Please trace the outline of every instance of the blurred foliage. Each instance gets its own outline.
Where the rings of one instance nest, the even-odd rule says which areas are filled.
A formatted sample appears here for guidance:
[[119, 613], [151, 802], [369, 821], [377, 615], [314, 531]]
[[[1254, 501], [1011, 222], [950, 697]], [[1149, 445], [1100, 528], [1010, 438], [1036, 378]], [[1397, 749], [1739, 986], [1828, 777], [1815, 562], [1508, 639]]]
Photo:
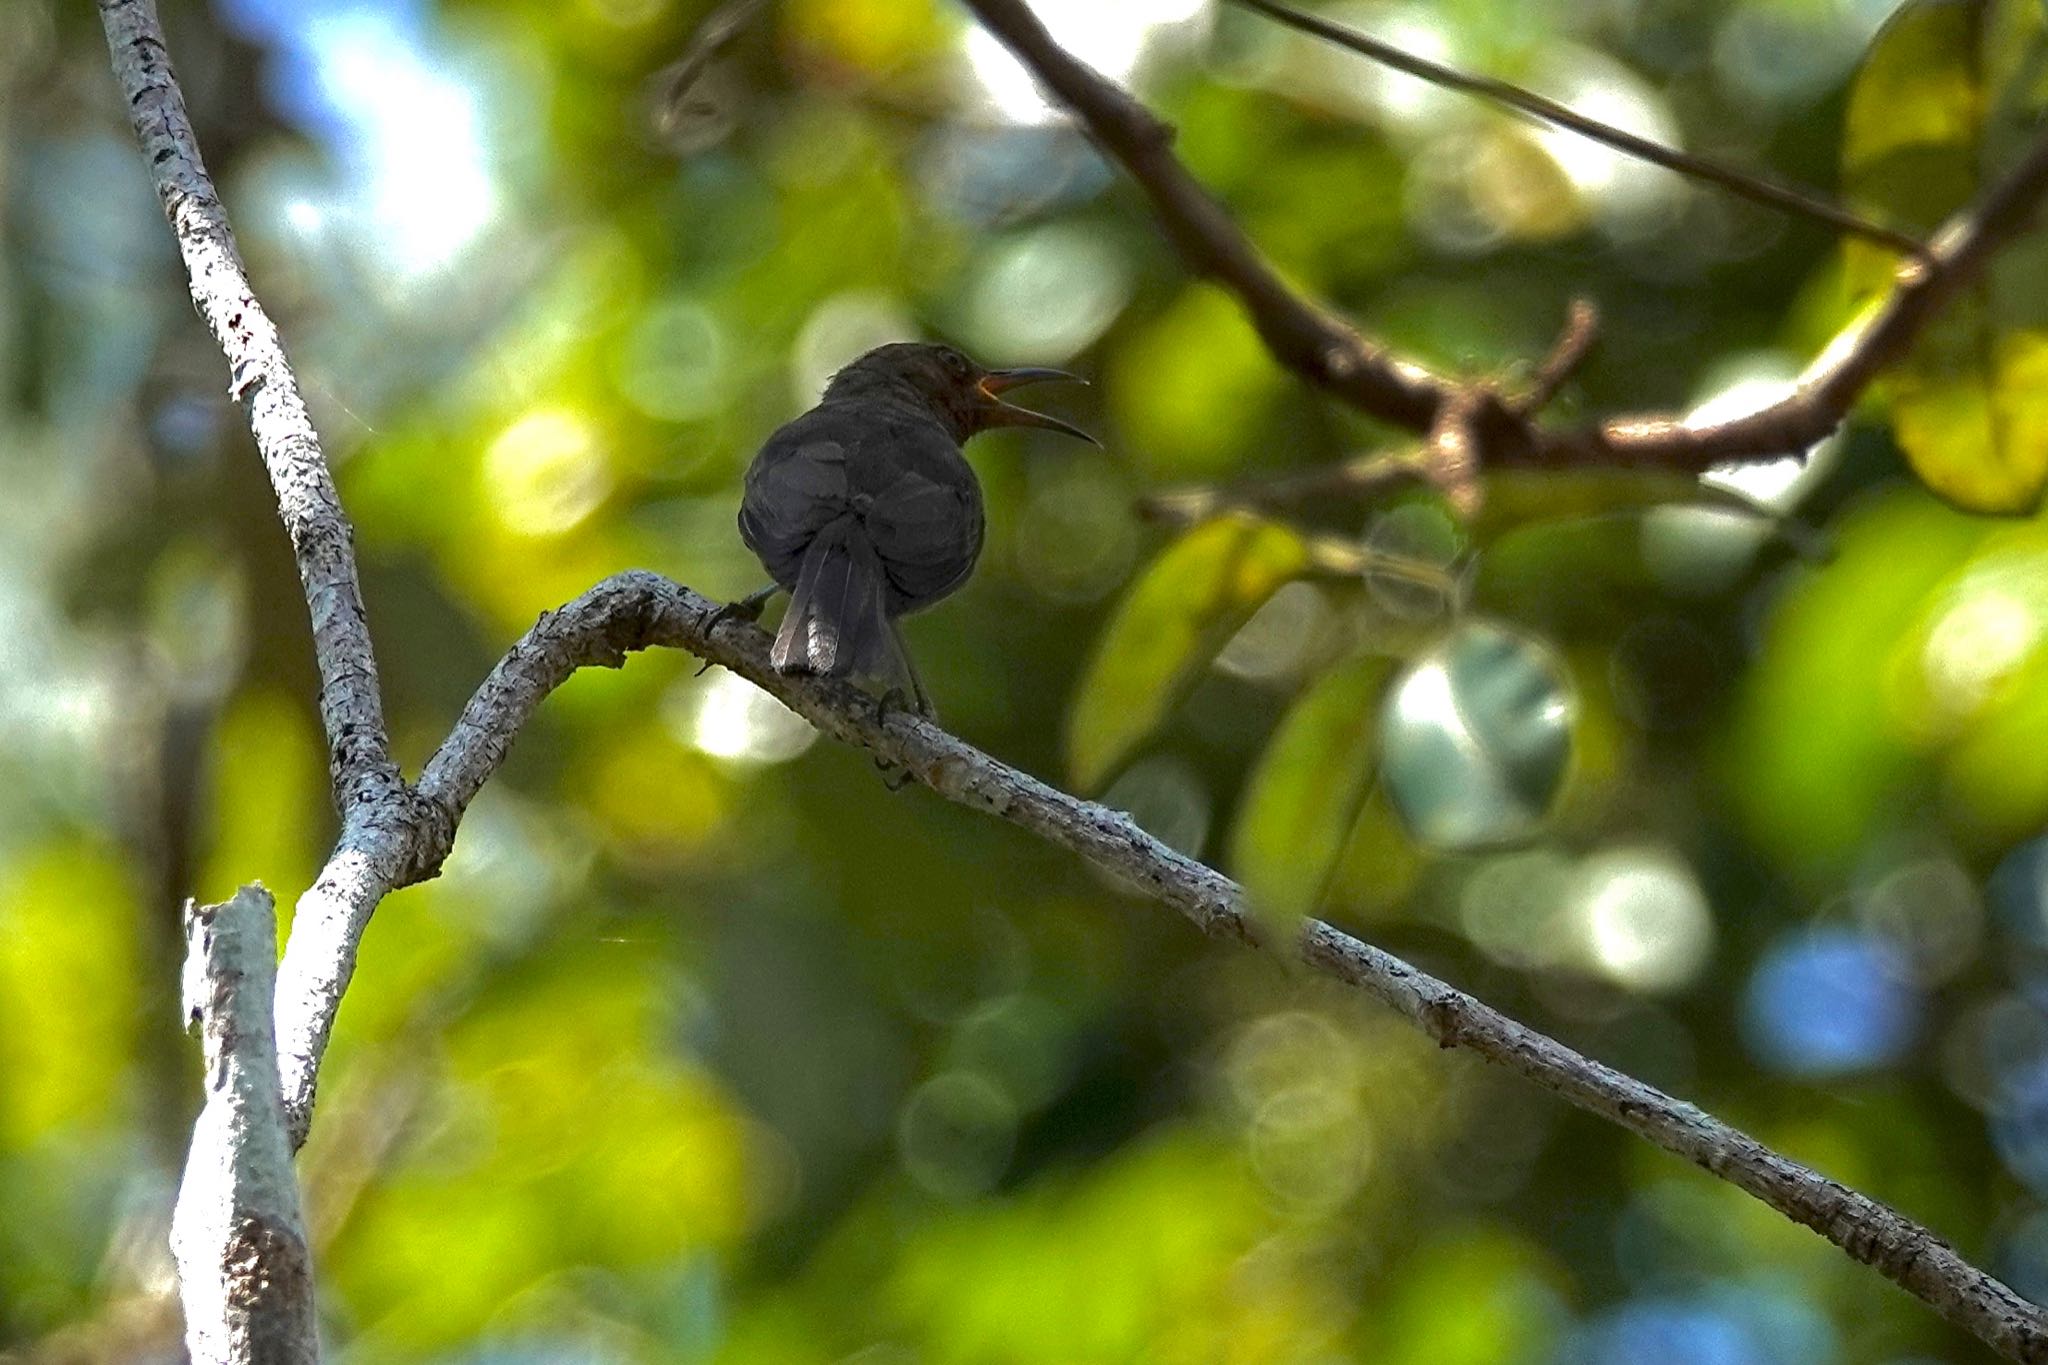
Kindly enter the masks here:
[[[759, 585], [731, 521], [745, 460], [852, 353], [905, 335], [947, 336], [991, 362], [1063, 364], [1097, 380], [1062, 411], [1105, 437], [1108, 458], [1013, 433], [975, 443], [992, 525], [977, 578], [907, 631], [951, 727], [1031, 772], [1078, 780], [1180, 847], [1243, 875], [1265, 910], [1339, 921], [1922, 1219], [2037, 1297], [2048, 1286], [2048, 533], [2038, 512], [2041, 234], [2015, 246], [1837, 438], [1793, 462], [1690, 480], [1650, 474], [1491, 478], [1474, 525], [1419, 494], [1157, 531], [1131, 512], [1138, 492], [1314, 467], [1399, 445], [1276, 367], [1225, 292], [1188, 279], [1132, 192], [957, 10], [933, 0], [797, 0], [770, 6], [667, 112], [662, 78], [706, 12], [697, 0], [163, 0], [173, 57], [256, 279], [289, 341], [353, 517], [398, 750], [417, 765], [514, 633], [603, 575], [637, 564], [724, 596]], [[1215, 945], [1013, 829], [906, 791], [729, 676], [659, 654], [571, 679], [472, 809], [443, 877], [390, 898], [364, 943], [303, 1162], [332, 1357], [342, 1361], [1871, 1362], [1978, 1357], [1929, 1311], [1752, 1200], [1324, 985]], [[90, 1362], [176, 1358], [164, 1228], [198, 1087], [177, 1004], [178, 903], [261, 877], [289, 904], [333, 835], [300, 589], [218, 356], [194, 322], [88, 7], [7, 0], [0, 25], [0, 1358]], [[1039, 1], [1059, 35], [1175, 123], [1180, 151], [1287, 273], [1408, 353], [1512, 383], [1547, 346], [1572, 295], [1599, 300], [1604, 339], [1555, 416], [1671, 408], [1711, 416], [1779, 395], [1894, 268], [1875, 252], [1385, 73], [1206, 0]], [[2011, 161], [2043, 89], [2037, 5], [1829, 0], [1617, 0], [1579, 4], [1333, 5], [1347, 21], [1694, 149], [1822, 187], [1923, 230]], [[1385, 762], [1403, 713], [1464, 765], [1420, 764], [1446, 801], [1551, 812], [1513, 845], [1449, 851]]]
[[[1912, 231], [1930, 232], [2019, 158], [2048, 100], [2048, 45], [2038, 4], [1917, 0], [1901, 8], [1876, 38], [1851, 90], [1843, 146], [1845, 187], [1859, 202]], [[2033, 240], [2002, 254], [1918, 340], [1910, 357], [1887, 378], [1886, 404], [1896, 438], [1923, 482], [1968, 511], [2025, 512], [2037, 505], [2048, 476], [2048, 248]], [[1851, 287], [1875, 295], [1887, 288], [1896, 266], [1868, 248], [1849, 247]]]
[[1094, 790], [1147, 737], [1182, 694], [1196, 682], [1207, 663], [1281, 585], [1309, 568], [1309, 555], [1298, 533], [1251, 516], [1226, 516], [1192, 530], [1159, 557], [1125, 599], [1099, 643], [1070, 715], [1068, 739], [1069, 767], [1083, 790]]

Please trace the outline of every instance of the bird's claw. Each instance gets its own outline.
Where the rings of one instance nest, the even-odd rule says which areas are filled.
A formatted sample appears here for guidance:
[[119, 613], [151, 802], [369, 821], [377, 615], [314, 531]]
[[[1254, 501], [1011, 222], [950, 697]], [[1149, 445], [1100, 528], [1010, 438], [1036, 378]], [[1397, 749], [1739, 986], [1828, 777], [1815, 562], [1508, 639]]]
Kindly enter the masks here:
[[913, 713], [921, 719], [935, 719], [935, 711], [929, 700], [920, 693], [916, 695], [908, 694], [899, 686], [892, 686], [879, 696], [876, 703], [876, 725], [881, 728], [886, 725], [892, 713], [900, 711]]
[[[892, 713], [899, 711], [911, 712], [927, 719], [933, 715], [928, 699], [920, 695], [914, 697], [908, 694], [899, 686], [891, 686], [876, 699], [876, 724], [878, 728], [885, 727]], [[878, 755], [873, 760], [876, 768], [884, 775], [885, 786], [892, 792], [900, 791], [912, 781], [913, 775], [907, 766], [900, 765], [885, 757]]]
[[877, 755], [873, 759], [874, 767], [882, 774], [885, 788], [893, 793], [900, 791], [913, 780], [913, 774], [907, 766], [897, 764], [885, 757]]
[[[751, 623], [758, 620], [773, 589], [772, 587], [742, 598], [724, 603], [711, 613], [703, 625], [702, 634], [708, 640], [726, 620], [739, 620]], [[695, 673], [699, 676], [712, 666], [712, 661], [706, 660]]]
[[710, 616], [702, 630], [707, 637], [727, 620], [757, 621], [762, 613], [766, 599], [758, 594], [728, 602], [718, 607]]

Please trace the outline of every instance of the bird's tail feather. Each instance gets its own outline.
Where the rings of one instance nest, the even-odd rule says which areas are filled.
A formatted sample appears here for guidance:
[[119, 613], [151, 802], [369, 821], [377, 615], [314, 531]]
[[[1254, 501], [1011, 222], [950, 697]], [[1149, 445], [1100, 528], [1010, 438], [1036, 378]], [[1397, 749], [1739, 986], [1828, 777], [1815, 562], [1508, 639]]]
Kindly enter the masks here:
[[883, 567], [858, 522], [846, 516], [821, 529], [804, 554], [788, 610], [781, 623], [769, 659], [780, 672], [843, 675], [854, 673], [877, 674], [889, 659], [889, 625], [885, 610], [885, 583]]

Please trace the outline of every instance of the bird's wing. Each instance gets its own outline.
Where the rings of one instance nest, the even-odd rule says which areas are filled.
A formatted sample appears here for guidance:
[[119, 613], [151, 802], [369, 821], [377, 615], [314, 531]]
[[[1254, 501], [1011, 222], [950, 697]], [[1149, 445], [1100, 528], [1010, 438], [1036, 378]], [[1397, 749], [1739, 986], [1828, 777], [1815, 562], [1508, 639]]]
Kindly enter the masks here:
[[857, 481], [873, 489], [864, 518], [868, 535], [896, 592], [898, 611], [926, 606], [955, 589], [971, 573], [982, 546], [985, 523], [977, 483], [958, 446], [941, 430], [923, 424], [907, 429], [899, 427], [876, 439], [872, 456], [865, 441], [856, 459]]
[[780, 585], [794, 587], [806, 549], [820, 531], [851, 506], [846, 443], [802, 430], [794, 423], [770, 439], [747, 471], [739, 519], [740, 534]]

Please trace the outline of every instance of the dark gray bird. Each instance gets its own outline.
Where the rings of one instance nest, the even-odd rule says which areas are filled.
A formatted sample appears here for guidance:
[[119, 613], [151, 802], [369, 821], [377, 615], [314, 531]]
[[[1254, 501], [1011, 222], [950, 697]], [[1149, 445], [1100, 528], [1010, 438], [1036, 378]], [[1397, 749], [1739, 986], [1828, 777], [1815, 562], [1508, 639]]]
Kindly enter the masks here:
[[985, 369], [949, 346], [898, 342], [867, 352], [834, 375], [817, 406], [770, 436], [748, 469], [738, 523], [742, 537], [776, 581], [721, 613], [753, 618], [777, 589], [793, 594], [770, 653], [773, 666], [783, 672], [890, 678], [892, 662], [910, 682], [921, 715], [934, 710], [902, 640], [897, 618], [936, 603], [963, 585], [975, 566], [984, 540], [983, 497], [961, 445], [978, 432], [1001, 426], [1036, 426], [1094, 440], [1065, 421], [1011, 405], [1000, 394], [1024, 384], [1076, 377], [1047, 368]]

